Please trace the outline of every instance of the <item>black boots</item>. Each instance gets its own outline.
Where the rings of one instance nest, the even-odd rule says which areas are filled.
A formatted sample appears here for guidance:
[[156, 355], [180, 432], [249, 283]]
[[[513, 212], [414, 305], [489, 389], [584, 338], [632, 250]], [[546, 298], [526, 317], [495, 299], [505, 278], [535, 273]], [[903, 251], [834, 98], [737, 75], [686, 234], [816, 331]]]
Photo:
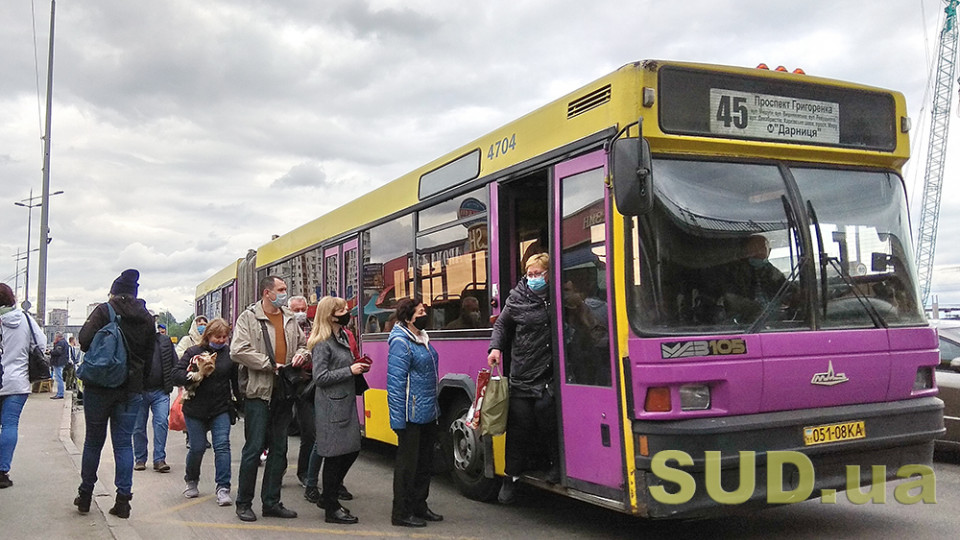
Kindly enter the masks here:
[[77, 506], [78, 510], [81, 514], [85, 514], [89, 512], [92, 498], [92, 492], [85, 492], [81, 490], [78, 490], [78, 495], [74, 501], [74, 505]]
[[131, 507], [129, 503], [132, 498], [132, 495], [124, 495], [117, 493], [116, 499], [114, 507], [109, 510], [109, 513], [123, 519], [127, 519], [130, 515]]

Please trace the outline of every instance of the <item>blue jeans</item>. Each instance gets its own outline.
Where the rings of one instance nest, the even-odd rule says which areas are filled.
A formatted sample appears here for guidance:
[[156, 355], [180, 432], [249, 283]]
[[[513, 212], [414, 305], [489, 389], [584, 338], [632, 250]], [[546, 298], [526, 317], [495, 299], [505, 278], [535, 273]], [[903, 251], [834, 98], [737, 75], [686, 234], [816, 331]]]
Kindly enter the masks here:
[[115, 463], [115, 483], [117, 494], [132, 495], [133, 459], [132, 434], [142, 400], [141, 393], [131, 394], [122, 391], [105, 389], [88, 386], [84, 392], [85, 439], [82, 456], [80, 492], [92, 493], [97, 479], [97, 473], [109, 423]]
[[10, 395], [0, 396], [0, 472], [9, 472], [14, 452], [18, 439], [18, 431], [19, 419], [23, 408], [30, 394], [14, 394]]
[[[184, 416], [187, 432], [193, 441], [205, 441], [207, 431], [211, 431], [212, 445], [215, 456], [215, 481], [218, 488], [223, 487], [230, 489], [231, 483], [230, 414], [226, 412], [207, 420]], [[184, 479], [188, 482], [197, 482], [200, 476], [202, 459], [207, 446], [201, 442], [192, 445], [186, 456], [186, 471]]]
[[148, 455], [147, 423], [148, 415], [152, 412], [153, 420], [154, 448], [153, 457], [153, 462], [165, 461], [165, 447], [168, 431], [170, 400], [169, 394], [162, 389], [144, 391], [142, 404], [139, 409], [133, 434], [134, 457], [137, 463], [146, 463]]
[[57, 385], [57, 390], [56, 397], [64, 397], [65, 387], [63, 377], [63, 372], [64, 366], [54, 366], [52, 370], [53, 377]]

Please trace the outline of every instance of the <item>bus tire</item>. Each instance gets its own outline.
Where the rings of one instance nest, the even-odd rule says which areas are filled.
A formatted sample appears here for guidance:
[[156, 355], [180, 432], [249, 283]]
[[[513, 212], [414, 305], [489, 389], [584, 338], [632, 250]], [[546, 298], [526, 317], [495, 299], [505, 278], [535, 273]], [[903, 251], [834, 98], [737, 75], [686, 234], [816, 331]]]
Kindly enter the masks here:
[[451, 442], [452, 478], [460, 493], [470, 499], [485, 502], [495, 499], [499, 490], [500, 484], [497, 477], [487, 478], [484, 474], [485, 458], [483, 441], [479, 433], [466, 425], [466, 417], [471, 404], [468, 400], [462, 398], [455, 401], [444, 416], [444, 423]]

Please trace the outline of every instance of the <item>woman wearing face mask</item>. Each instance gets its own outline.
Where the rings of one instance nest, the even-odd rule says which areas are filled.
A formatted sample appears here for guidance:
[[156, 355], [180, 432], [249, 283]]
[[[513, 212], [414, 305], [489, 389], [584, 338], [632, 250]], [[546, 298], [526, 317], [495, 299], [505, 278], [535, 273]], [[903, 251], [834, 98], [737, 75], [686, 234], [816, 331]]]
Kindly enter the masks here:
[[199, 343], [208, 323], [208, 319], [203, 315], [198, 315], [192, 322], [187, 334], [179, 339], [176, 346], [177, 359], [182, 356], [186, 349]]
[[502, 361], [502, 350], [509, 346], [511, 363], [509, 378], [510, 395], [506, 436], [505, 461], [505, 475], [498, 499], [503, 505], [514, 502], [515, 484], [522, 473], [527, 455], [534, 446], [541, 444], [546, 448], [550, 464], [544, 479], [552, 483], [559, 482], [558, 448], [554, 390], [553, 355], [551, 344], [548, 291], [549, 269], [549, 256], [543, 252], [529, 257], [526, 266], [526, 275], [511, 292], [494, 326], [487, 360], [491, 367]]
[[438, 400], [438, 353], [430, 343], [425, 329], [429, 320], [423, 302], [405, 298], [398, 302], [395, 312], [397, 319], [388, 339], [389, 351], [387, 378], [387, 389], [391, 428], [397, 433], [398, 443], [394, 475], [391, 523], [396, 526], [423, 527], [429, 521], [440, 521], [444, 518], [427, 507], [434, 446], [439, 413]]
[[[217, 502], [221, 506], [231, 505], [231, 460], [230, 441], [232, 385], [237, 376], [237, 365], [231, 359], [228, 343], [231, 327], [223, 318], [216, 318], [208, 323], [198, 344], [188, 348], [180, 359], [173, 375], [174, 384], [182, 386], [199, 382], [192, 397], [183, 401], [183, 411], [187, 432], [194, 441], [206, 441], [207, 432], [211, 433], [213, 450], [215, 455], [215, 475]], [[206, 444], [193, 444], [187, 454], [184, 496], [192, 499], [199, 495], [198, 485], [202, 460], [206, 448]], [[191, 364], [199, 365], [200, 354], [217, 353], [213, 369], [198, 367], [191, 368]]]
[[315, 386], [316, 454], [323, 458], [322, 489], [318, 506], [325, 510], [325, 521], [329, 523], [354, 524], [359, 520], [338, 502], [338, 492], [347, 473], [359, 454], [361, 438], [356, 399], [356, 386], [355, 377], [368, 371], [371, 366], [357, 360], [350, 346], [350, 342], [344, 330], [350, 319], [349, 307], [344, 299], [335, 297], [324, 297], [318, 303], [312, 330], [306, 346], [312, 351], [312, 373]]

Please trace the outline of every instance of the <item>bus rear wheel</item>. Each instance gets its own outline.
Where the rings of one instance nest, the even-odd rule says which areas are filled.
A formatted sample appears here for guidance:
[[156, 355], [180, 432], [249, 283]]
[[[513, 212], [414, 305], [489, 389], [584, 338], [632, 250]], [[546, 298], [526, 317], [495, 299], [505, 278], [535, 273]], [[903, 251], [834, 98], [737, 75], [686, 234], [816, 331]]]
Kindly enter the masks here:
[[471, 499], [481, 501], [492, 501], [497, 495], [501, 483], [495, 478], [488, 478], [484, 476], [485, 459], [484, 444], [479, 432], [466, 425], [468, 411], [471, 404], [465, 400], [460, 400], [451, 407], [445, 423], [448, 429], [452, 444], [452, 456], [453, 460], [452, 477], [461, 494]]

